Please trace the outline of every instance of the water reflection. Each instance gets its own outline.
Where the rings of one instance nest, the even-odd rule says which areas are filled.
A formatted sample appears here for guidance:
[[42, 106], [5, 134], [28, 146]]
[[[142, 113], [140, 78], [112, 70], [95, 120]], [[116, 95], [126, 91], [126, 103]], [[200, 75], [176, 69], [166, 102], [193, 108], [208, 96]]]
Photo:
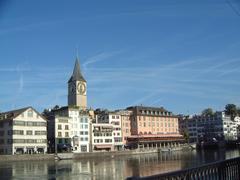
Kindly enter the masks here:
[[197, 151], [181, 152], [166, 152], [159, 154], [150, 154], [118, 157], [102, 159], [102, 158], [72, 161], [73, 160], [59, 161], [55, 161], [23, 162], [0, 163], [0, 179], [59, 179], [66, 180], [64, 179], [73, 180], [84, 179], [88, 180], [109, 179], [124, 179], [130, 176], [145, 176], [177, 170], [201, 165], [202, 164], [235, 157], [239, 156], [239, 150], [231, 150], [226, 152], [223, 150], [209, 150], [207, 151], [203, 151], [195, 152]]

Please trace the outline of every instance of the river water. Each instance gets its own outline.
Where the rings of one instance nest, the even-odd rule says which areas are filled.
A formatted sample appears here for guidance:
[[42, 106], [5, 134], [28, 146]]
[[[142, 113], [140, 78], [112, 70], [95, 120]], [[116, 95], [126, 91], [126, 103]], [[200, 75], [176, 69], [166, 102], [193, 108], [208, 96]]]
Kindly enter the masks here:
[[106, 179], [113, 180], [124, 179], [130, 176], [146, 176], [177, 170], [198, 166], [207, 163], [237, 157], [240, 155], [240, 150], [235, 149], [233, 150], [218, 150], [196, 151], [188, 151], [164, 152], [160, 154], [155, 153], [153, 154], [136, 155], [106, 158], [99, 158], [84, 160], [76, 160], [52, 161], [37, 161], [7, 162], [0, 162], [0, 180], [15, 179], [27, 180], [28, 179], [48, 179], [71, 180], [98, 180]]

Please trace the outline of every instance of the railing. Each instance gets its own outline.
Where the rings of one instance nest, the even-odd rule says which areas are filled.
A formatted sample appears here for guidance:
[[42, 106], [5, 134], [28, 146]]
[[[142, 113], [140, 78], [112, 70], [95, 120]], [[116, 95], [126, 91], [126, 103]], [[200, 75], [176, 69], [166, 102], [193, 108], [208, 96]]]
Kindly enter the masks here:
[[168, 180], [239, 180], [240, 178], [240, 157], [237, 158], [231, 159], [230, 159], [209, 164], [204, 165], [199, 167], [183, 170], [168, 173], [155, 175], [144, 177], [130, 177], [126, 178], [129, 180], [146, 179]]

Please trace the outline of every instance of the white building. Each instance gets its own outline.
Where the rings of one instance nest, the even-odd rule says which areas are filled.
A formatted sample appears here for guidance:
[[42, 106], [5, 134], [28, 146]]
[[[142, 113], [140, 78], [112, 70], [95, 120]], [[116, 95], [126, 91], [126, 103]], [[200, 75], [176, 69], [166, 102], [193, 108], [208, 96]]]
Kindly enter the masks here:
[[123, 147], [122, 129], [121, 120], [121, 116], [119, 112], [114, 112], [102, 111], [96, 115], [96, 119], [97, 123], [104, 123], [111, 124], [113, 126], [113, 130], [112, 134], [113, 138], [114, 150], [121, 150]]
[[191, 140], [193, 140], [199, 142], [215, 142], [224, 140], [229, 141], [238, 139], [238, 128], [240, 124], [240, 120], [236, 116], [235, 120], [231, 120], [231, 117], [225, 114], [225, 112], [217, 112], [212, 116], [207, 116], [197, 115], [190, 117], [191, 118], [181, 120], [181, 126], [186, 128], [186, 129], [189, 134], [190, 141]]
[[[72, 150], [75, 152], [89, 152], [90, 134], [90, 119], [88, 111], [86, 110], [79, 109], [79, 107], [70, 107], [66, 106], [64, 107], [60, 107], [62, 108], [52, 110], [52, 114], [55, 118], [59, 118], [58, 117], [62, 119], [64, 117], [68, 120], [69, 128], [68, 133], [69, 131], [69, 136], [71, 144]], [[56, 132], [56, 134], [61, 133], [61, 135], [65, 134], [65, 132], [60, 133], [64, 130], [62, 128], [61, 131]], [[49, 115], [48, 119], [51, 119]], [[56, 128], [59, 125], [55, 125]], [[58, 135], [54, 137], [58, 138]]]
[[46, 119], [39, 114], [36, 110], [31, 107], [28, 107], [20, 109], [2, 113], [0, 113], [0, 154], [24, 154], [43, 153], [47, 153], [47, 124]]
[[93, 123], [92, 126], [92, 150], [95, 151], [110, 151], [114, 150], [114, 145], [113, 130], [113, 126], [112, 124], [102, 123]]

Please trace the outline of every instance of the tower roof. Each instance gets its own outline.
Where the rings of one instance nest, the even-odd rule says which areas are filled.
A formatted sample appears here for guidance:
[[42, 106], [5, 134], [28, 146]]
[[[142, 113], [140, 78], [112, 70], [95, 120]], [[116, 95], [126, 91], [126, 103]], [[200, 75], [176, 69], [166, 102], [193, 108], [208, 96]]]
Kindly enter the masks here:
[[79, 60], [78, 57], [76, 59], [74, 68], [73, 73], [71, 77], [68, 82], [75, 81], [82, 81], [86, 82], [86, 81], [81, 73]]

